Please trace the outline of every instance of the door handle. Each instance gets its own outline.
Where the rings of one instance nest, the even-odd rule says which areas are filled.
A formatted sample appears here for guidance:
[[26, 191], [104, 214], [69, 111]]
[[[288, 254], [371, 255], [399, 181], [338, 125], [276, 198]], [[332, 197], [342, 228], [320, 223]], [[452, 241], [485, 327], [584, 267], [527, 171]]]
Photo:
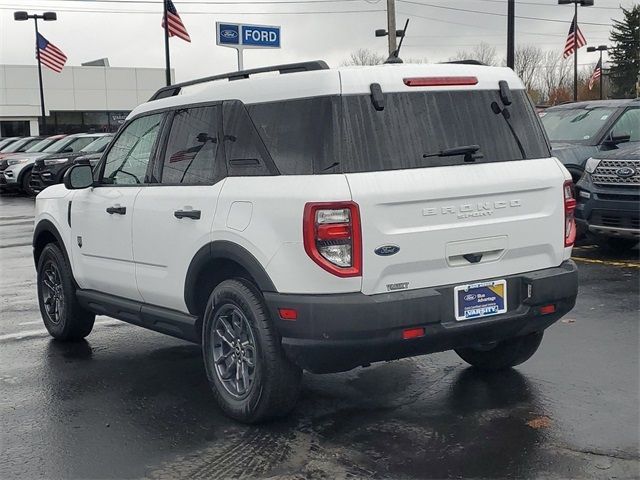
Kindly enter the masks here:
[[174, 216], [179, 219], [184, 218], [190, 218], [196, 220], [201, 218], [201, 211], [199, 210], [178, 210], [174, 212]]
[[114, 214], [125, 215], [126, 213], [126, 207], [118, 206], [112, 206], [107, 208], [106, 207], [106, 212], [110, 214]]

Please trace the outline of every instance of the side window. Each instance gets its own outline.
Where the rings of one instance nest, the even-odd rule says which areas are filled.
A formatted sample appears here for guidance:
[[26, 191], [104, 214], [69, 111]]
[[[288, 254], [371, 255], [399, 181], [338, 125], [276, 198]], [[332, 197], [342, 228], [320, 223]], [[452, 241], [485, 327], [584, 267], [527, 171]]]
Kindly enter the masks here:
[[223, 119], [224, 137], [228, 174], [232, 176], [259, 176], [277, 174], [275, 167], [264, 146], [243, 103], [239, 101], [226, 101], [223, 107]]
[[181, 109], [175, 112], [173, 119], [165, 153], [161, 177], [161, 184], [211, 184], [223, 177], [222, 172], [215, 160], [218, 146], [218, 107], [214, 106]]
[[611, 131], [617, 134], [621, 134], [625, 133], [630, 135], [630, 141], [640, 141], [640, 108], [628, 108], [621, 116], [614, 125]]
[[163, 115], [158, 113], [139, 118], [131, 122], [115, 141], [106, 158], [102, 183], [107, 184], [140, 184], [145, 183], [145, 176], [155, 142], [159, 132], [160, 125]]

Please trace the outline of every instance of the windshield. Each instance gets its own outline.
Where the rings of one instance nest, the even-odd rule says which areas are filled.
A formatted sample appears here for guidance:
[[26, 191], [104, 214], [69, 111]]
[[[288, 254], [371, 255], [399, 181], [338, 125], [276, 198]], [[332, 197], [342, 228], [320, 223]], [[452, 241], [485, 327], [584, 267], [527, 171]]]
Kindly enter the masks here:
[[2, 150], [3, 153], [10, 153], [26, 151], [26, 147], [30, 147], [33, 143], [38, 141], [38, 139], [30, 138], [26, 138], [17, 141], [11, 144]]
[[49, 137], [39, 141], [30, 147], [25, 151], [28, 153], [35, 153], [40, 152], [46, 147], [54, 142], [58, 141], [54, 138]]
[[102, 152], [110, 142], [114, 138], [110, 135], [106, 135], [101, 137], [100, 137], [81, 149], [80, 152], [98, 153]]
[[551, 110], [547, 110], [539, 114], [548, 136], [551, 141], [583, 142], [587, 142], [597, 136], [600, 131], [605, 125], [615, 110], [614, 108], [597, 107], [595, 108], [578, 108]]
[[51, 144], [43, 150], [41, 151], [44, 153], [58, 153], [71, 139], [65, 137], [58, 140]]
[[16, 141], [16, 139], [14, 138], [8, 138], [0, 140], [0, 151], [4, 151], [4, 148], [8, 148], [9, 145]]

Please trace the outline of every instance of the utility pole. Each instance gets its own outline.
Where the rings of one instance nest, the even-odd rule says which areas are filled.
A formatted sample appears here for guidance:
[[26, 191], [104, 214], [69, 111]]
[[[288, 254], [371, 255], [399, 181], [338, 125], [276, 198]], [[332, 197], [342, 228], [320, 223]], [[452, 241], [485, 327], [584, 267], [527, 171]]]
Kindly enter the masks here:
[[388, 25], [387, 29], [388, 35], [388, 40], [389, 56], [393, 55], [393, 54], [397, 48], [396, 29], [396, 21], [395, 4], [395, 0], [387, 0], [387, 19]]
[[514, 69], [515, 61], [515, 34], [514, 30], [515, 24], [515, 0], [508, 0], [507, 25], [507, 67]]
[[34, 19], [36, 43], [35, 41], [38, 68], [39, 88], [41, 111], [41, 116], [40, 123], [42, 131], [38, 133], [44, 133], [46, 122], [46, 113], [44, 100], [44, 96], [41, 61], [40, 56], [40, 49], [38, 43], [39, 34], [38, 25], [38, 19], [41, 19], [45, 21], [53, 21], [57, 20], [57, 14], [54, 12], [45, 12], [41, 15], [35, 14], [29, 14], [25, 11], [16, 11], [14, 14], [14, 21], [24, 21], [30, 19]]

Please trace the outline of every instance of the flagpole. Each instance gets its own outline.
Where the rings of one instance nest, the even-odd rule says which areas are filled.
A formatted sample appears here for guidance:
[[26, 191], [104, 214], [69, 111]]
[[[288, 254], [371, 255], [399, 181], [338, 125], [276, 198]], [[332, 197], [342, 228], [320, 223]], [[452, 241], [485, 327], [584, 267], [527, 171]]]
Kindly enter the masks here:
[[600, 76], [599, 80], [600, 88], [600, 100], [603, 100], [603, 71], [602, 54], [602, 50], [600, 50], [600, 59], [599, 63], [600, 69]]
[[165, 54], [166, 83], [167, 86], [171, 85], [171, 75], [170, 68], [171, 70], [170, 62], [169, 39], [167, 4], [167, 0], [163, 0], [164, 10], [164, 32]]
[[39, 88], [41, 108], [41, 119], [42, 131], [38, 132], [41, 134], [46, 130], [45, 125], [46, 120], [44, 95], [43, 86], [42, 71], [40, 55], [40, 50], [38, 45], [39, 31], [38, 29], [37, 14], [34, 18], [36, 37], [36, 52], [38, 67], [39, 84]]
[[575, 13], [574, 18], [574, 27], [573, 31], [574, 39], [574, 70], [573, 101], [576, 102], [578, 97], [578, 35], [578, 20], [577, 16], [578, 10], [578, 3], [574, 2]]

